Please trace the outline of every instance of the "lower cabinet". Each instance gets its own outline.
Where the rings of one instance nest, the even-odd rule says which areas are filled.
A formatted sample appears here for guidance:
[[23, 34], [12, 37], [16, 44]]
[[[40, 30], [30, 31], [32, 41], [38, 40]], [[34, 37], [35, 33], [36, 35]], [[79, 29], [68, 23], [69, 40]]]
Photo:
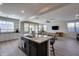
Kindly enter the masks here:
[[22, 42], [23, 41], [21, 50], [24, 51], [28, 56], [29, 54], [29, 40], [23, 37], [21, 37]]
[[47, 56], [48, 54], [48, 49], [47, 51], [48, 47], [47, 48], [48, 41], [44, 42], [39, 44], [32, 41], [28, 39], [23, 39], [25, 43], [24, 44], [25, 49], [24, 47], [25, 52], [24, 50], [24, 52], [29, 56]]
[[34, 42], [30, 41], [30, 47], [29, 52], [30, 50], [30, 56], [47, 56], [47, 44], [48, 42], [47, 41], [40, 44], [38, 44]]
[[25, 44], [26, 42], [26, 46], [25, 51], [28, 56], [29, 54], [29, 46], [30, 48], [29, 44], [29, 40], [26, 40]]
[[36, 56], [37, 54], [37, 48], [36, 44], [30, 41], [30, 46], [29, 50], [30, 48], [29, 52], [30, 54], [28, 55], [32, 56]]

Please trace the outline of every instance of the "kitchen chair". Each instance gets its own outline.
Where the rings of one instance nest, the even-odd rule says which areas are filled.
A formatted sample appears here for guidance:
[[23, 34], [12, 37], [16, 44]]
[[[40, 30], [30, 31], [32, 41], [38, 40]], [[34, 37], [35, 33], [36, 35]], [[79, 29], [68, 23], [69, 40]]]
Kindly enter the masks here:
[[55, 53], [54, 46], [55, 40], [57, 40], [56, 33], [50, 40], [50, 44], [52, 47], [53, 54], [55, 57]]

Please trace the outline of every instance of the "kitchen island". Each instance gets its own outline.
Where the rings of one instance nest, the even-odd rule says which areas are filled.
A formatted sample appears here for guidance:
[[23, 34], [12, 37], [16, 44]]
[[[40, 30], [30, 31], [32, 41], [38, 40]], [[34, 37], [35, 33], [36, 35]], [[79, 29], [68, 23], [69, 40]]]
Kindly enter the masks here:
[[21, 50], [22, 50], [29, 56], [46, 56], [50, 55], [50, 50], [49, 52], [50, 48], [50, 38], [53, 38], [51, 36], [41, 35], [36, 35], [35, 37], [27, 36], [22, 36], [21, 39], [22, 43], [23, 41], [21, 48], [20, 46]]

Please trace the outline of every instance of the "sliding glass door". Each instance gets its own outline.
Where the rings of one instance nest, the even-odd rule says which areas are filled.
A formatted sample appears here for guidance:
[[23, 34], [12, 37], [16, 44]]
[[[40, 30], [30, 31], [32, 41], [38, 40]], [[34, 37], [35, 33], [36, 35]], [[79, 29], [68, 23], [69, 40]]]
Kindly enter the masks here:
[[73, 22], [69, 23], [67, 23], [68, 31], [71, 32], [75, 32], [75, 23]]
[[29, 33], [35, 32], [37, 34], [43, 32], [41, 31], [46, 31], [47, 30], [47, 26], [46, 25], [36, 24], [28, 23], [24, 23], [24, 32]]
[[76, 32], [79, 32], [79, 22], [76, 22]]
[[67, 24], [68, 32], [79, 32], [79, 22], [70, 22], [68, 23]]
[[29, 24], [28, 23], [24, 23], [24, 32], [30, 33], [29, 32]]

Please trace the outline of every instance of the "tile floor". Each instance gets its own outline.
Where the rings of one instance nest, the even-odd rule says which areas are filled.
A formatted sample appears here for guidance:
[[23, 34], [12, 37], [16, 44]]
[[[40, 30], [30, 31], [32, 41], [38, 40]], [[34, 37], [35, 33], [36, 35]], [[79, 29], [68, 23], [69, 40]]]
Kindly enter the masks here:
[[[58, 38], [58, 40], [56, 40], [55, 44], [54, 44], [56, 56], [79, 56], [79, 42], [73, 39], [65, 38]], [[11, 40], [13, 41], [0, 42], [0, 56], [26, 56], [26, 54], [21, 51], [18, 47], [18, 40]], [[53, 56], [52, 52], [51, 51], [51, 56]]]
[[25, 55], [18, 47], [18, 40], [11, 40], [13, 41], [0, 42], [0, 56], [25, 56]]

